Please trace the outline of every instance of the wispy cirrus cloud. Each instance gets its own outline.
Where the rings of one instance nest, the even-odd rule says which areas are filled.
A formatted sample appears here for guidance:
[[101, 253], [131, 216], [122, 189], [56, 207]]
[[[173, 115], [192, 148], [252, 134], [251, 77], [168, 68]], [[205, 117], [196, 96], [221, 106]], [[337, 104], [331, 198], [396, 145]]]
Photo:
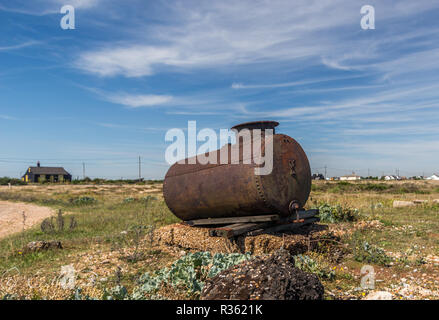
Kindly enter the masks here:
[[32, 46], [37, 45], [43, 43], [39, 41], [30, 40], [32, 41], [28, 41], [17, 44], [4, 46], [0, 46], [0, 51], [5, 51], [16, 50]]
[[20, 14], [35, 16], [43, 16], [51, 14], [59, 14], [62, 6], [67, 5], [72, 5], [76, 9], [91, 9], [96, 7], [103, 2], [100, 0], [71, 0], [67, 1], [63, 0], [34, 0], [30, 1], [26, 0], [15, 0], [12, 4], [4, 5], [0, 3], [0, 11], [2, 11]]
[[17, 120], [17, 118], [6, 115], [0, 114], [0, 119], [7, 120]]
[[[387, 44], [380, 38], [376, 41], [360, 37], [353, 25], [359, 25], [361, 5], [352, 1], [334, 0], [300, 1], [276, 1], [267, 6], [266, 1], [222, 1], [209, 4], [197, 1], [174, 1], [167, 6], [166, 16], [161, 17], [162, 24], [140, 24], [135, 27], [148, 37], [124, 40], [82, 52], [76, 60], [74, 66], [86, 72], [106, 77], [122, 76], [129, 77], [151, 76], [163, 68], [186, 69], [208, 68], [231, 65], [238, 66], [275, 62], [275, 63], [296, 61], [303, 65], [325, 65], [330, 68], [348, 71], [356, 69], [354, 63], [380, 55], [379, 50]], [[434, 1], [423, 1], [422, 5], [416, 6], [407, 0], [392, 2], [388, 4], [376, 4], [380, 19], [390, 21], [397, 16], [413, 15], [436, 7]], [[390, 42], [393, 37], [386, 35]]]
[[[307, 1], [298, 1], [294, 3], [283, 1], [273, 2], [268, 8], [264, 1], [244, 1], [239, 3], [228, 1], [217, 2], [209, 4], [195, 1], [176, 1], [169, 5], [166, 19], [169, 24], [151, 26], [145, 25], [137, 26], [148, 35], [148, 40], [137, 39], [132, 42], [127, 41], [82, 53], [76, 61], [75, 66], [85, 71], [102, 76], [111, 76], [122, 75], [128, 77], [136, 77], [152, 75], [161, 67], [184, 68], [182, 69], [205, 68], [229, 64], [236, 65], [277, 60], [289, 61], [311, 56], [329, 45], [328, 41], [321, 41], [317, 44], [311, 37], [315, 32], [343, 25], [357, 18], [356, 16], [342, 20], [335, 17], [341, 1], [317, 1], [312, 5]], [[246, 12], [246, 19], [242, 19], [242, 12]], [[321, 15], [325, 15], [325, 19], [321, 19]], [[153, 46], [150, 42], [157, 42]], [[234, 9], [230, 10], [232, 3]]]
[[130, 125], [115, 123], [109, 123], [97, 122], [96, 125], [102, 127], [112, 129], [121, 129], [138, 131], [145, 132], [158, 131], [156, 132], [165, 131], [169, 129], [166, 127], [158, 128], [160, 127], [141, 127]]
[[109, 95], [109, 96], [105, 97], [106, 100], [110, 102], [123, 105], [127, 107], [133, 108], [148, 107], [157, 106], [161, 105], [168, 104], [173, 101], [173, 97], [168, 95], [141, 94], [140, 95], [120, 94]]
[[269, 111], [260, 113], [261, 116], [274, 117], [280, 118], [287, 117], [301, 117], [308, 119], [327, 119], [331, 118], [340, 119], [350, 115], [363, 115], [381, 113], [385, 114], [390, 113], [433, 108], [439, 107], [439, 96], [437, 93], [439, 85], [435, 84], [428, 84], [422, 86], [392, 90], [386, 90], [364, 97], [359, 97], [331, 102], [327, 102], [312, 106], [296, 107]]
[[[438, 1], [428, 0], [413, 1], [409, 0], [369, 1], [376, 8], [376, 30], [361, 30], [360, 2], [345, 0], [267, 0], [217, 1], [186, 0], [152, 1], [130, 0], [123, 4], [116, 0], [96, 1], [77, 1], [70, 2], [78, 9], [78, 31], [63, 33], [68, 39], [50, 41], [34, 50], [41, 57], [54, 58], [62, 64], [60, 78], [80, 79], [82, 86], [102, 88], [89, 98], [91, 109], [98, 99], [97, 108], [102, 107], [102, 100], [118, 105], [94, 121], [106, 135], [112, 132], [103, 128], [122, 129], [119, 134], [134, 135], [143, 130], [141, 124], [135, 125], [135, 116], [148, 114], [146, 127], [153, 129], [158, 118], [165, 117], [178, 127], [187, 119], [201, 119], [214, 126], [234, 124], [239, 121], [271, 119], [281, 121], [281, 132], [299, 139], [307, 150], [329, 150], [319, 155], [311, 154], [310, 160], [325, 164], [332, 161], [348, 168], [352, 166], [367, 166], [373, 163], [384, 166], [399, 161], [400, 156], [392, 158], [392, 147], [417, 146], [416, 150], [427, 156], [438, 132], [435, 126], [439, 120], [439, 88], [437, 84], [439, 45], [439, 29], [435, 16], [439, 9]], [[64, 0], [17, 0], [0, 6], [39, 14], [58, 13]], [[421, 165], [414, 155], [405, 164], [415, 168]], [[39, 32], [32, 31], [15, 39], [28, 39]], [[41, 40], [53, 34], [41, 28]], [[372, 148], [373, 162], [367, 156], [367, 148]], [[34, 17], [20, 17], [33, 23]], [[33, 54], [31, 63], [23, 64], [26, 68], [36, 60]], [[433, 166], [432, 161], [425, 160], [425, 166]], [[54, 30], [58, 27], [58, 20], [52, 17], [55, 23]], [[21, 51], [11, 62], [23, 56]], [[12, 45], [1, 43], [5, 48]]]
[[233, 83], [231, 86], [232, 89], [264, 89], [279, 88], [294, 87], [307, 85], [312, 84], [328, 82], [336, 82], [341, 80], [345, 80], [363, 77], [364, 75], [351, 75], [353, 76], [348, 76], [328, 78], [318, 78], [307, 80], [289, 82], [265, 84], [255, 84]]

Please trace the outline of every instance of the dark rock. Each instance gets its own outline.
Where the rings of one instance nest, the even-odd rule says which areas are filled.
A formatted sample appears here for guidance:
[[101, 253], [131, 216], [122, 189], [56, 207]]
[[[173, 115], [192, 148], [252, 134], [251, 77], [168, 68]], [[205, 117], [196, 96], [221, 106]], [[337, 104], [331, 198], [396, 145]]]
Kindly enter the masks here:
[[251, 300], [255, 299], [276, 300], [316, 300], [323, 299], [324, 288], [317, 276], [303, 271], [294, 266], [294, 260], [288, 251], [282, 249], [267, 258], [259, 257], [236, 266], [220, 273], [216, 276], [206, 282], [201, 295], [201, 300]]
[[34, 241], [29, 243], [24, 247], [23, 252], [36, 252], [44, 250], [55, 249], [63, 249], [62, 245], [60, 241]]

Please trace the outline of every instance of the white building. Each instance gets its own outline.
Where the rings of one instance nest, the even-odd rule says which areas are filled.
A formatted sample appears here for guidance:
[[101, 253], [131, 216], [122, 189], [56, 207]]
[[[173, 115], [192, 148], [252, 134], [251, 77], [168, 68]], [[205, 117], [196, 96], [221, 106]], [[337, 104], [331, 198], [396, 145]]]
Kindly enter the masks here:
[[401, 180], [403, 179], [399, 176], [395, 175], [388, 175], [384, 177], [384, 180], [388, 181], [391, 180]]
[[348, 181], [361, 180], [361, 177], [353, 173], [354, 174], [343, 176], [340, 177], [340, 180], [344, 181]]
[[439, 175], [437, 174], [433, 174], [433, 175], [425, 179], [428, 180], [432, 180], [439, 181]]

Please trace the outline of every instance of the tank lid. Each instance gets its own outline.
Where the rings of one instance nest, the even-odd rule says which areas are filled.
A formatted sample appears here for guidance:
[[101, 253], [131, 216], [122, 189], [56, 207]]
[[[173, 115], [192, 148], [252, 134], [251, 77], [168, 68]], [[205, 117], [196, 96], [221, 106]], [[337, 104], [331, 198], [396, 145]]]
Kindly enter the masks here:
[[269, 129], [273, 129], [273, 130], [273, 134], [275, 129], [273, 128], [278, 127], [279, 123], [275, 121], [254, 121], [252, 122], [248, 122], [236, 125], [231, 128], [237, 130], [238, 132], [242, 130], [243, 129], [250, 129], [248, 130], [259, 129], [264, 130]]

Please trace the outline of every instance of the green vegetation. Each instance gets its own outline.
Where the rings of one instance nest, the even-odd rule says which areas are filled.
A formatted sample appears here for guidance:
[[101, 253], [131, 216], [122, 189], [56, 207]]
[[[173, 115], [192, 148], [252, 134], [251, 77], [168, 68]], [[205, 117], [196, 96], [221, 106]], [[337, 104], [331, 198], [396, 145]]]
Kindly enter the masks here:
[[173, 263], [170, 268], [164, 268], [157, 271], [152, 275], [148, 273], [143, 274], [139, 280], [139, 286], [133, 291], [132, 299], [143, 299], [152, 294], [157, 293], [162, 286], [167, 285], [177, 288], [186, 292], [188, 296], [193, 298], [199, 296], [206, 280], [207, 279], [215, 276], [222, 271], [247, 260], [251, 259], [251, 254], [241, 254], [237, 253], [225, 254], [218, 253], [212, 256], [211, 252], [198, 252], [194, 253], [189, 253]]
[[0, 185], [9, 185], [7, 184], [16, 185], [25, 185], [28, 184], [20, 179], [5, 177], [0, 177]]
[[392, 194], [404, 194], [408, 193], [423, 194], [430, 194], [432, 190], [428, 190], [429, 188], [424, 188], [421, 184], [417, 183], [409, 182], [405, 182], [403, 185], [399, 183], [387, 183], [383, 182], [379, 183], [363, 182], [357, 182], [340, 181], [334, 182], [313, 183], [312, 191], [317, 192], [340, 193], [374, 192], [382, 192]]
[[[35, 279], [35, 275], [42, 271], [51, 279], [59, 274], [61, 266], [84, 260], [78, 268], [83, 279], [88, 279], [88, 267], [92, 273], [96, 265], [106, 273], [99, 273], [99, 277], [107, 278], [104, 283], [97, 280], [93, 291], [80, 280], [75, 290], [67, 292], [64, 298], [72, 294], [71, 299], [165, 299], [197, 299], [206, 279], [250, 257], [249, 255], [233, 254], [214, 255], [208, 252], [187, 253], [181, 257], [181, 248], [169, 253], [153, 236], [159, 227], [179, 221], [167, 208], [161, 196], [161, 184], [146, 185], [128, 184], [123, 186], [108, 184], [102, 185], [89, 183], [82, 185], [31, 185], [0, 189], [0, 199], [38, 204], [62, 210], [63, 214], [46, 219], [46, 225], [37, 225], [26, 231], [0, 240], [0, 273], [3, 277], [3, 286], [11, 274]], [[336, 182], [318, 181], [313, 183], [313, 190], [306, 208], [319, 208], [321, 220], [329, 230], [322, 238], [309, 240], [308, 246], [311, 251], [295, 256], [295, 265], [301, 269], [316, 274], [325, 286], [325, 291], [335, 294], [345, 291], [350, 293], [345, 298], [362, 298], [364, 292], [354, 290], [360, 286], [360, 270], [366, 263], [373, 266], [380, 280], [377, 284], [378, 290], [385, 289], [410, 275], [414, 275], [413, 270], [418, 268], [417, 274], [435, 275], [435, 268], [429, 261], [428, 255], [439, 255], [439, 204], [433, 204], [432, 199], [439, 199], [439, 184], [424, 181], [396, 182]], [[30, 241], [53, 240], [61, 241], [64, 249], [35, 252], [25, 252], [21, 249]], [[43, 291], [18, 292], [1, 289], [0, 295], [7, 299], [16, 299], [18, 294], [25, 294], [28, 299], [46, 297], [48, 293]], [[427, 204], [395, 209], [392, 205], [394, 200], [415, 200], [430, 200]]]
[[332, 206], [326, 203], [321, 203], [317, 208], [319, 209], [319, 213], [320, 221], [326, 223], [330, 223], [345, 222], [354, 221], [358, 219], [358, 210], [356, 209], [341, 206], [341, 205]]
[[319, 278], [323, 279], [332, 280], [334, 279], [336, 275], [335, 271], [331, 268], [327, 262], [321, 261], [317, 261], [311, 257], [307, 255], [295, 255], [294, 258], [296, 267], [304, 271], [316, 274]]
[[[104, 290], [101, 300], [133, 300], [156, 299], [165, 299], [169, 298], [161, 294], [160, 290], [169, 286], [174, 291], [178, 291], [184, 296], [188, 298], [195, 299], [199, 298], [203, 287], [206, 280], [231, 267], [251, 259], [251, 254], [237, 254], [239, 253], [224, 254], [218, 253], [212, 256], [211, 252], [197, 252], [193, 253], [189, 253], [177, 260], [168, 268], [164, 268], [157, 270], [152, 274], [148, 272], [141, 275], [137, 281], [137, 285], [130, 294], [128, 289], [119, 284], [108, 290]], [[91, 298], [83, 294], [81, 288], [77, 288], [71, 298], [72, 300], [87, 300]]]
[[102, 185], [109, 184], [123, 185], [127, 184], [128, 185], [132, 184], [143, 185], [151, 185], [161, 183], [163, 183], [163, 180], [143, 180], [139, 181], [138, 179], [113, 179], [115, 180], [97, 178], [93, 179], [86, 177], [87, 178], [83, 179], [72, 180], [71, 184], [79, 185], [90, 184]]
[[364, 242], [358, 243], [359, 242], [354, 243], [353, 249], [354, 255], [354, 259], [359, 262], [376, 264], [384, 266], [389, 266], [393, 259], [387, 255], [384, 250], [375, 246], [370, 244], [366, 241], [362, 241]]
[[[68, 221], [74, 220], [75, 227], [61, 230], [53, 230], [53, 232], [45, 232], [37, 225], [19, 234], [15, 234], [0, 240], [0, 274], [12, 267], [16, 267], [20, 269], [38, 267], [41, 263], [46, 264], [56, 258], [61, 258], [74, 251], [87, 250], [92, 244], [105, 243], [112, 245], [121, 233], [137, 226], [151, 226], [158, 227], [168, 224], [178, 222], [177, 218], [170, 212], [163, 200], [158, 200], [154, 197], [146, 197], [130, 202], [123, 202], [119, 197], [102, 197], [98, 200], [86, 195], [74, 198], [64, 194], [59, 194], [52, 198], [43, 198], [37, 195], [31, 196], [20, 193], [0, 192], [0, 199], [4, 200], [23, 201], [49, 206], [55, 209], [60, 209], [69, 214], [65, 216]], [[21, 249], [30, 241], [56, 240], [62, 242], [64, 250], [22, 254]], [[48, 230], [50, 230], [50, 224], [47, 224]]]

